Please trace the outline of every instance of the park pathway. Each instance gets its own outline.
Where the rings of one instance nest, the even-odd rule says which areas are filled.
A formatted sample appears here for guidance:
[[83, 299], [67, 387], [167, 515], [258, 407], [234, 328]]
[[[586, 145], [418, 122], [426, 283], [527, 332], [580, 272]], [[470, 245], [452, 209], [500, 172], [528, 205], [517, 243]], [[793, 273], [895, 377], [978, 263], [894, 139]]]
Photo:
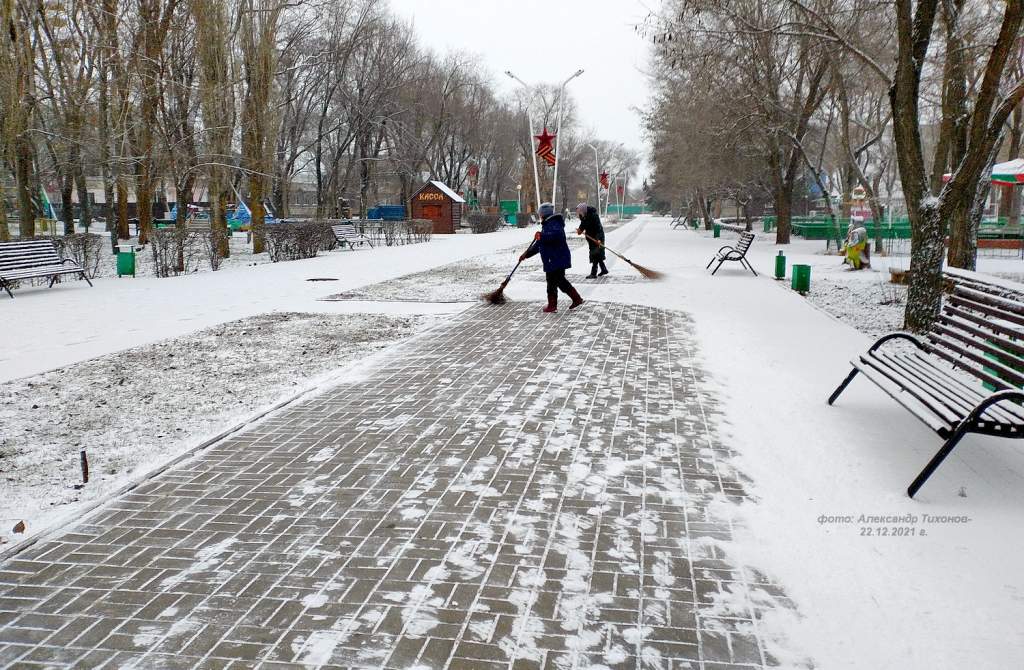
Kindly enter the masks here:
[[541, 315], [536, 303], [476, 308], [399, 347], [364, 380], [334, 388], [274, 415], [109, 503], [90, 517], [0, 565], [0, 667], [165, 668], [686, 668], [720, 670], [777, 666], [758, 625], [765, 610], [785, 606], [786, 598], [750, 569], [737, 567], [725, 551], [732, 529], [713, 514], [717, 502], [744, 498], [742, 479], [728, 464], [731, 454], [715, 435], [716, 400], [706, 390], [687, 315], [634, 305], [590, 302], [578, 312]]

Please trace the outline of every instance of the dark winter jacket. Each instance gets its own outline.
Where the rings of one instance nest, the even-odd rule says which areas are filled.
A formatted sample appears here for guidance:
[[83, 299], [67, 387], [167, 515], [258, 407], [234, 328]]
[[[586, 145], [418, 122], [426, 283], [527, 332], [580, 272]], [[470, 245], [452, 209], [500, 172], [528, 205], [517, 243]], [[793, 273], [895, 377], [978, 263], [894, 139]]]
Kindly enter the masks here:
[[571, 255], [565, 236], [563, 215], [554, 214], [543, 221], [539, 241], [532, 245], [525, 255], [528, 258], [540, 253], [543, 263], [544, 272], [549, 272], [571, 268]]
[[592, 264], [604, 261], [606, 257], [604, 246], [592, 240], [599, 240], [602, 244], [605, 239], [604, 231], [597, 210], [592, 206], [588, 206], [586, 211], [580, 222], [579, 228], [588, 236], [587, 240], [589, 247], [589, 259]]

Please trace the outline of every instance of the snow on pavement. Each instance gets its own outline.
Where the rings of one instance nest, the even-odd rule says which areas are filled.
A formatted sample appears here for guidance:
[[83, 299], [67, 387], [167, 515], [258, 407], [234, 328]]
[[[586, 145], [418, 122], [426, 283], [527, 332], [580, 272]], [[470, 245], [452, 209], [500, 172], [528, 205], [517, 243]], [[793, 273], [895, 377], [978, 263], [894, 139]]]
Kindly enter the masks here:
[[[537, 302], [479, 307], [401, 344], [361, 381], [342, 384], [273, 415], [119, 497], [61, 535], [45, 538], [0, 568], [0, 601], [48, 613], [61, 630], [37, 632], [38, 614], [17, 609], [5, 627], [0, 660], [102, 661], [119, 651], [112, 664], [121, 667], [201, 667], [208, 661], [254, 667], [261, 661], [337, 667], [446, 668], [537, 666], [556, 668], [639, 667], [768, 668], [800, 657], [760, 628], [767, 610], [791, 608], [777, 586], [737, 565], [726, 547], [732, 531], [712, 507], [745, 497], [743, 476], [728, 464], [732, 452], [709, 423], [722, 409], [703, 385], [691, 324], [686, 314], [626, 304], [600, 304], [554, 316], [540, 313]], [[84, 584], [92, 585], [73, 608], [66, 601]], [[172, 627], [152, 618], [174, 607]], [[98, 618], [102, 635], [78, 634]]]

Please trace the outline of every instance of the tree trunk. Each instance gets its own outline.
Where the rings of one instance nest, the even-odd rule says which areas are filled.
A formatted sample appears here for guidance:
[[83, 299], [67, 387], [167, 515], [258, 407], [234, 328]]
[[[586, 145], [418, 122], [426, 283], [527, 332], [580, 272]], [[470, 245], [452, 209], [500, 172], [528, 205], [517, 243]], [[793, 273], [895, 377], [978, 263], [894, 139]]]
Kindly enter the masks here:
[[218, 250], [222, 258], [230, 258], [230, 246], [226, 216], [227, 212], [227, 198], [226, 191], [218, 177], [208, 185], [210, 203], [211, 229], [217, 236]]
[[73, 201], [74, 183], [70, 173], [66, 173], [60, 177], [61, 187], [61, 217], [63, 224], [63, 231], [64, 235], [73, 235], [75, 232], [74, 217], [74, 205]]
[[114, 189], [110, 166], [111, 157], [110, 144], [109, 99], [109, 86], [107, 80], [110, 69], [103, 58], [99, 74], [99, 91], [98, 95], [99, 109], [99, 133], [100, 167], [104, 196], [104, 204], [100, 211], [105, 221], [105, 230], [109, 232], [115, 229], [113, 217], [114, 211], [113, 203], [114, 199]]
[[942, 213], [937, 198], [923, 202], [920, 208], [911, 214], [911, 260], [910, 265], [911, 279], [909, 285], [905, 318], [905, 326], [911, 331], [922, 332], [928, 329], [941, 308], [942, 283], [942, 266], [944, 251], [942, 236]]
[[127, 175], [121, 173], [118, 177], [116, 184], [117, 194], [117, 237], [121, 240], [127, 240], [131, 236], [129, 224], [129, 192], [127, 180]]
[[703, 192], [701, 189], [697, 189], [695, 193], [695, 200], [697, 201], [698, 211], [704, 224], [705, 230], [711, 230], [713, 227], [713, 221], [711, 217], [709, 203], [705, 197]]
[[80, 158], [74, 168], [75, 172], [75, 179], [79, 202], [80, 224], [87, 233], [91, 225], [91, 205], [89, 199], [89, 194], [86, 177], [82, 165]]
[[139, 244], [147, 244], [152, 224], [152, 213], [153, 209], [152, 196], [152, 172], [144, 155], [142, 159], [143, 164], [137, 177], [136, 187], [137, 216], [139, 221], [138, 232], [138, 238]]
[[774, 201], [776, 217], [776, 244], [789, 244], [791, 240], [792, 193], [792, 186], [787, 187], [784, 183], [781, 187], [776, 189]]
[[949, 241], [947, 257], [947, 262], [950, 266], [973, 270], [975, 264], [976, 248], [976, 230], [972, 230], [971, 221], [971, 202], [966, 199], [960, 199], [949, 206]]
[[5, 242], [10, 241], [10, 234], [8, 225], [7, 208], [2, 184], [0, 184], [0, 242]]
[[15, 177], [19, 210], [19, 236], [23, 239], [28, 239], [34, 237], [36, 233], [35, 225], [36, 209], [32, 195], [34, 150], [30, 141], [25, 137], [19, 137], [14, 141], [15, 149]]

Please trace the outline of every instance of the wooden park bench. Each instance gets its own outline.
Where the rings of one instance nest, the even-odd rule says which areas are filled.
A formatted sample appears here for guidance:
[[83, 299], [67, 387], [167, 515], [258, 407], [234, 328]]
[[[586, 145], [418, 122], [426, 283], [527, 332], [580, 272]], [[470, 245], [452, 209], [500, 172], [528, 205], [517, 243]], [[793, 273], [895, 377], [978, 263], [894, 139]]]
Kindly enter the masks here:
[[745, 258], [746, 254], [756, 236], [752, 233], [744, 231], [740, 233], [740, 241], [734, 246], [727, 245], [720, 248], [705, 267], [709, 268], [717, 259], [718, 263], [712, 273], [713, 276], [725, 261], [737, 261], [752, 272], [757, 277], [756, 272]]
[[0, 243], [0, 285], [13, 300], [12, 283], [24, 279], [43, 277], [50, 277], [49, 285], [51, 288], [61, 275], [77, 274], [91, 286], [91, 282], [86, 275], [84, 269], [69, 259], [60, 259], [53, 241], [43, 239]]
[[675, 229], [681, 226], [686, 227], [687, 223], [686, 217], [682, 215], [673, 218], [670, 224], [671, 228]]
[[352, 222], [333, 224], [331, 227], [337, 243], [340, 247], [347, 243], [351, 249], [354, 249], [356, 244], [368, 244], [372, 249], [373, 245], [369, 237], [357, 232]]
[[[921, 337], [901, 332], [890, 333], [877, 340], [868, 351], [852, 360], [853, 370], [827, 400], [832, 405], [857, 374], [861, 373], [939, 435], [945, 442], [908, 488], [908, 495], [912, 498], [966, 434], [974, 433], [1013, 438], [1024, 438], [1024, 391], [1020, 390], [1024, 383], [1024, 286], [1019, 292], [973, 273], [949, 270], [946, 279], [952, 290], [945, 301], [939, 317], [927, 334]], [[911, 346], [900, 349], [885, 345], [893, 341], [907, 341]]]

